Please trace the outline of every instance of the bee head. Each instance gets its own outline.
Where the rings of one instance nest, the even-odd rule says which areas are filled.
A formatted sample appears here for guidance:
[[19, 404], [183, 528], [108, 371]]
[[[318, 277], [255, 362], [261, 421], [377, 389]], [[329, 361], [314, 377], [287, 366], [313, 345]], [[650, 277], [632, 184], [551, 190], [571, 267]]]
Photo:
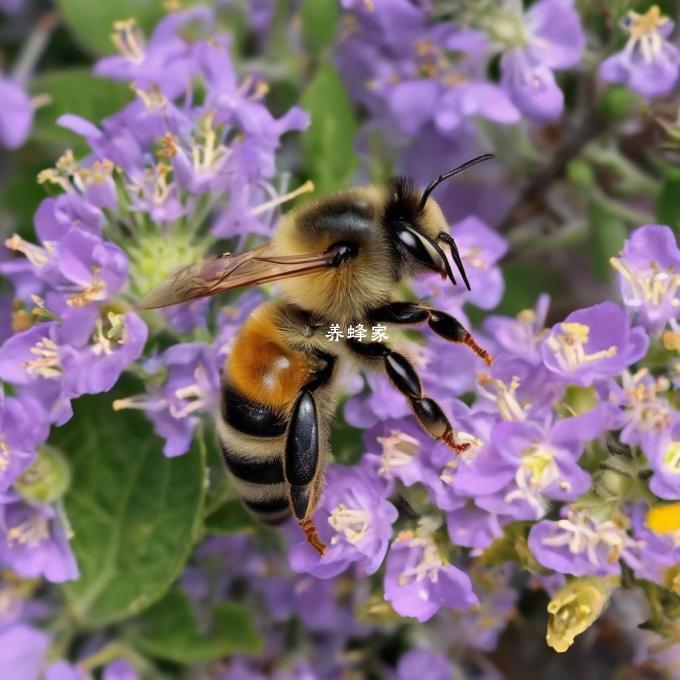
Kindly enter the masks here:
[[456, 285], [456, 279], [439, 241], [449, 246], [452, 258], [468, 290], [470, 286], [456, 243], [450, 234], [447, 221], [437, 202], [430, 197], [431, 192], [443, 181], [476, 164], [492, 158], [492, 154], [486, 154], [465, 163], [433, 180], [422, 192], [408, 178], [398, 177], [391, 182], [384, 220], [397, 253], [399, 264], [413, 274], [425, 271], [436, 271]]

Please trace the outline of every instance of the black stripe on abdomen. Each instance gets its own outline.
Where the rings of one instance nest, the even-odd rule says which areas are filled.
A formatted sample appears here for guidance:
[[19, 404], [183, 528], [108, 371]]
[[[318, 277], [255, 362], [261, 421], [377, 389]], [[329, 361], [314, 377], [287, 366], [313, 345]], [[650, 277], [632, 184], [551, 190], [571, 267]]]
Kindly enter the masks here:
[[244, 504], [254, 515], [260, 521], [269, 525], [275, 525], [280, 524], [285, 521], [290, 517], [290, 507], [288, 499], [283, 497], [259, 501], [251, 501], [243, 499]]
[[222, 442], [221, 446], [223, 459], [228, 470], [237, 478], [242, 481], [254, 484], [261, 484], [268, 485], [282, 483], [285, 481], [282, 462], [280, 457], [246, 458], [226, 446]]
[[289, 500], [285, 497], [282, 497], [259, 501], [254, 501], [244, 500], [245, 504], [253, 511], [259, 514], [273, 514], [289, 508]]
[[270, 407], [253, 401], [245, 397], [232, 387], [225, 384], [222, 388], [222, 414], [225, 421], [237, 430], [245, 434], [268, 437], [278, 436], [284, 433], [286, 429], [286, 423], [278, 412]]

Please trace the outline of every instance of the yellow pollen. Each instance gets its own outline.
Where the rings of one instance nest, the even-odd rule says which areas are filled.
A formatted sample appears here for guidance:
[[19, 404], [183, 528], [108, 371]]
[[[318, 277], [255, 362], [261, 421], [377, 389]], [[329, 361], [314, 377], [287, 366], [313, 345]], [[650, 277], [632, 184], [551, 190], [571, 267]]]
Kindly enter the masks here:
[[657, 5], [653, 5], [646, 13], [640, 14], [630, 10], [627, 15], [630, 21], [628, 31], [631, 37], [638, 39], [656, 32], [658, 28], [664, 25], [669, 21], [668, 17], [662, 15], [660, 9]]
[[527, 417], [522, 406], [517, 399], [516, 392], [520, 385], [520, 381], [517, 376], [513, 376], [509, 385], [506, 385], [502, 380], [494, 378], [490, 375], [486, 374], [479, 374], [477, 380], [481, 393], [487, 398], [495, 402], [501, 417], [505, 420], [512, 420], [523, 421]]
[[670, 330], [666, 330], [662, 335], [662, 341], [665, 349], [672, 351], [680, 351], [680, 332], [675, 332]]
[[658, 534], [671, 534], [680, 531], [680, 502], [668, 503], [656, 505], [650, 508], [646, 517], [646, 523], [649, 529]]
[[389, 437], [378, 437], [377, 440], [382, 446], [382, 453], [381, 464], [379, 470], [379, 474], [384, 475], [389, 473], [390, 468], [408, 465], [419, 452], [420, 444], [418, 440], [405, 433], [392, 429]]
[[0, 472], [6, 471], [9, 466], [10, 462], [9, 453], [9, 447], [4, 439], [0, 439]]
[[[367, 532], [370, 522], [370, 515], [367, 511], [349, 508], [343, 503], [339, 503], [329, 515], [328, 522], [333, 529], [351, 543], [357, 544], [363, 539]], [[337, 535], [331, 539], [331, 544], [335, 544], [339, 542], [341, 536]]]
[[47, 378], [52, 378], [59, 377], [62, 372], [62, 368], [60, 364], [58, 347], [54, 341], [46, 336], [30, 349], [30, 353], [37, 357], [22, 364], [27, 373]]
[[178, 150], [177, 139], [172, 133], [168, 132], [161, 137], [160, 144], [160, 148], [159, 155], [167, 158], [171, 158], [176, 155]]
[[5, 246], [9, 249], [23, 254], [33, 266], [40, 267], [46, 265], [53, 251], [53, 247], [51, 242], [45, 242], [43, 247], [38, 246], [27, 241], [15, 233], [14, 235], [5, 240]]
[[584, 346], [589, 340], [590, 328], [585, 324], [570, 322], [564, 322], [559, 325], [559, 332], [547, 340], [548, 345], [553, 352], [562, 370], [569, 371], [573, 370], [584, 364], [602, 359], [616, 356], [617, 352], [616, 346], [612, 346], [607, 349], [589, 354], [584, 351]]
[[113, 24], [114, 31], [111, 35], [111, 39], [113, 44], [124, 57], [138, 64], [143, 62], [145, 55], [144, 50], [145, 44], [144, 37], [134, 18], [129, 20], [117, 21]]
[[104, 299], [106, 296], [106, 285], [101, 275], [101, 268], [97, 267], [93, 267], [93, 278], [91, 284], [81, 291], [68, 297], [67, 304], [71, 307], [83, 307], [93, 301]]
[[680, 441], [674, 441], [669, 446], [663, 457], [663, 466], [673, 474], [680, 474]]
[[14, 527], [10, 528], [7, 532], [7, 541], [10, 548], [22, 546], [35, 547], [49, 537], [48, 525], [46, 519], [36, 514], [30, 519]]

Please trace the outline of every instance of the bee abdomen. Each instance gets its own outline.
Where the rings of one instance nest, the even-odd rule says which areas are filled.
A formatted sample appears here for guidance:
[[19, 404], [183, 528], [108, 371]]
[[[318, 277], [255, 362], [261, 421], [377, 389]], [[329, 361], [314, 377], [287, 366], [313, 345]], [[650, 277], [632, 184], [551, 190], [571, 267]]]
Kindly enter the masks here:
[[277, 411], [269, 406], [251, 400], [232, 387], [225, 384], [222, 388], [222, 415], [225, 421], [235, 429], [245, 434], [253, 435], [261, 437], [275, 437], [283, 434], [286, 429], [286, 422]]
[[266, 500], [254, 501], [243, 499], [246, 506], [255, 517], [257, 519], [265, 524], [273, 526], [283, 523], [288, 519], [291, 513], [288, 497], [274, 497]]
[[222, 442], [221, 448], [224, 462], [230, 473], [238, 480], [254, 484], [267, 485], [283, 483], [285, 480], [281, 456], [251, 458], [234, 451]]

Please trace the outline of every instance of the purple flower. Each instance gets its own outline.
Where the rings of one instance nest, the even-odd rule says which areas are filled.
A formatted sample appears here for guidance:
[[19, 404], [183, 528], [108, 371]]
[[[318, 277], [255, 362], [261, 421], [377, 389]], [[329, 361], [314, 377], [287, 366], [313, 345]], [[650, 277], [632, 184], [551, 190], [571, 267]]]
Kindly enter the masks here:
[[404, 532], [398, 536], [391, 547], [387, 562], [384, 586], [386, 600], [390, 601], [396, 612], [403, 616], [415, 617], [420, 622], [428, 621], [441, 607], [463, 610], [480, 603], [465, 572], [447, 562], [441, 553], [432, 536], [416, 536], [410, 532]]
[[598, 385], [598, 394], [602, 400], [617, 407], [610, 429], [621, 430], [619, 438], [622, 443], [640, 447], [648, 458], [656, 458], [658, 451], [669, 443], [670, 432], [680, 420], [680, 412], [673, 408], [669, 400], [662, 395], [670, 389], [670, 382], [665, 376], [653, 377], [645, 367], [633, 374], [625, 370], [621, 377], [621, 385], [611, 379]]
[[[523, 19], [516, 17], [510, 18], [503, 16], [503, 22], [496, 30], [499, 38], [515, 46], [505, 53], [501, 60], [502, 84], [509, 93], [514, 104], [528, 118], [540, 121], [553, 119], [561, 114], [564, 104], [564, 98], [552, 71], [570, 68], [579, 62], [585, 43], [585, 38], [578, 15], [571, 0], [540, 0], [530, 8]], [[513, 27], [517, 34], [510, 36], [504, 35]]]
[[[454, 136], [476, 115], [501, 124], [516, 123], [519, 119], [519, 113], [502, 89], [484, 79], [485, 64], [488, 54], [488, 41], [483, 33], [472, 30], [461, 30], [443, 23], [427, 28], [422, 14], [388, 31], [376, 30], [371, 19], [389, 17], [394, 22], [395, 16], [385, 6], [376, 12], [360, 12], [361, 24], [350, 30], [342, 44], [338, 60], [340, 68], [350, 88], [350, 92], [372, 109], [377, 117], [398, 131], [412, 136], [431, 124], [443, 135]], [[405, 3], [390, 2], [391, 6]], [[418, 14], [414, 7], [410, 13]]]
[[12, 501], [0, 506], [0, 563], [10, 568], [25, 578], [35, 578], [41, 575], [49, 581], [57, 583], [77, 579], [79, 574], [77, 565], [69, 545], [65, 530], [60, 519], [52, 508], [46, 505], [42, 506], [29, 505], [20, 501]]
[[638, 327], [631, 328], [624, 312], [619, 306], [611, 302], [605, 302], [572, 313], [562, 322], [555, 325], [541, 347], [544, 364], [552, 372], [573, 384], [588, 386], [598, 379], [618, 375], [623, 369], [639, 360], [646, 354], [648, 339], [643, 329]]
[[602, 521], [594, 517], [589, 513], [575, 513], [569, 510], [563, 518], [556, 521], [544, 520], [539, 522], [530, 529], [528, 540], [529, 548], [540, 564], [561, 573], [575, 576], [621, 574], [619, 561], [622, 557], [633, 569], [639, 565], [634, 551], [636, 544], [623, 527], [611, 520]]
[[[78, 227], [72, 227], [56, 245], [56, 262], [59, 270], [70, 288], [75, 287], [75, 291], [66, 296], [65, 304], [74, 307], [81, 307], [94, 302], [99, 302], [113, 297], [122, 287], [127, 279], [128, 263], [125, 253], [117, 246], [99, 238]], [[54, 310], [60, 314], [63, 310], [63, 306]]]
[[40, 680], [42, 668], [51, 640], [47, 634], [26, 624], [21, 623], [0, 630], [0, 667], [4, 677], [25, 680]]
[[[636, 553], [639, 561], [634, 567], [635, 574], [639, 578], [655, 582], [665, 586], [667, 582], [667, 576], [673, 567], [680, 564], [680, 534], [677, 517], [680, 512], [680, 504], [659, 504], [650, 508], [641, 503], [637, 503], [628, 510], [631, 521], [633, 535], [636, 541]], [[663, 525], [663, 520], [672, 512], [676, 516], [674, 529]], [[675, 498], [680, 497], [677, 493]]]
[[511, 515], [516, 519], [537, 519], [543, 517], [548, 507], [547, 499], [565, 501], [578, 497], [590, 487], [591, 481], [590, 475], [577, 464], [583, 450], [584, 443], [597, 437], [605, 431], [610, 421], [608, 407], [602, 406], [583, 415], [558, 421], [550, 427], [543, 427], [531, 421], [518, 422], [510, 421], [497, 424], [492, 433], [493, 450], [498, 453], [499, 463], [495, 479], [501, 482], [504, 461], [506, 475], [512, 476], [503, 486], [502, 499], [478, 499], [478, 504], [489, 510]]
[[396, 680], [411, 680], [416, 677], [420, 680], [450, 680], [453, 676], [453, 669], [446, 657], [436, 651], [423, 648], [419, 648], [410, 650], [400, 658], [396, 673]]
[[139, 680], [139, 675], [131, 663], [126, 659], [117, 659], [105, 667], [102, 676], [102, 680]]
[[435, 484], [438, 480], [438, 475], [430, 465], [424, 453], [431, 448], [433, 443], [413, 417], [402, 419], [391, 419], [381, 422], [370, 429], [364, 435], [365, 452], [362, 460], [376, 467], [378, 475], [389, 482], [393, 482], [398, 479], [407, 487], [416, 483]]
[[183, 12], [172, 13], [158, 23], [148, 43], [134, 20], [119, 21], [114, 24], [113, 40], [121, 55], [102, 59], [96, 65], [95, 72], [115, 80], [135, 82], [138, 87], [148, 89], [157, 86], [164, 95], [171, 99], [185, 92], [196, 69], [193, 53], [192, 44], [180, 35], [181, 28], [192, 22], [201, 23], [207, 28], [214, 19], [212, 12], [207, 7], [197, 7]]
[[5, 396], [0, 386], [0, 493], [7, 491], [12, 483], [31, 465], [36, 456], [36, 446], [44, 442], [47, 438], [49, 431], [49, 423], [47, 415], [39, 401], [26, 394], [20, 394], [16, 397]]
[[51, 664], [46, 668], [45, 673], [44, 680], [86, 680], [84, 673], [75, 666], [65, 660], [61, 660]]
[[611, 56], [599, 65], [599, 75], [605, 81], [623, 84], [644, 97], [649, 98], [660, 96], [670, 92], [677, 81], [680, 70], [680, 49], [667, 40], [674, 27], [674, 22], [662, 15], [658, 6], [654, 5], [643, 14], [629, 10], [625, 20], [625, 25], [629, 37], [623, 50]]
[[565, 387], [564, 382], [557, 376], [542, 365], [537, 366], [530, 362], [501, 352], [496, 356], [491, 373], [481, 373], [477, 375], [477, 390], [479, 398], [477, 404], [480, 410], [498, 412], [503, 420], [515, 420], [522, 421], [529, 417], [540, 420], [550, 414], [557, 401], [562, 397]]
[[130, 311], [124, 315], [109, 312], [106, 324], [101, 319], [97, 320], [93, 343], [83, 348], [65, 347], [62, 353], [61, 361], [64, 371], [63, 385], [67, 396], [76, 397], [86, 393], [93, 394], [109, 391], [118, 380], [123, 371], [139, 357], [144, 347], [148, 333], [146, 325], [136, 313]]
[[537, 301], [535, 309], [524, 309], [514, 318], [495, 316], [489, 316], [484, 322], [483, 329], [499, 347], [496, 353], [502, 351], [533, 364], [541, 364], [542, 360], [539, 347], [548, 332], [545, 328], [545, 323], [551, 298], [546, 294], [541, 294]]
[[624, 303], [649, 332], [658, 334], [669, 321], [677, 319], [680, 314], [680, 250], [672, 230], [665, 225], [645, 225], [632, 232], [618, 258], [611, 258], [611, 263], [619, 275], [619, 282]]
[[[472, 500], [468, 500], [465, 504], [458, 508], [450, 510], [446, 515], [447, 530], [452, 543], [459, 546], [481, 549], [488, 547], [494, 539], [501, 537], [503, 533], [501, 518], [495, 513], [486, 510], [476, 505]], [[511, 520], [504, 518], [503, 523]]]
[[333, 464], [327, 471], [326, 480], [327, 484], [314, 517], [319, 536], [327, 547], [321, 558], [307, 542], [301, 542], [293, 546], [290, 552], [289, 561], [294, 570], [309, 573], [320, 578], [330, 578], [345, 570], [351, 563], [358, 563], [366, 574], [372, 574], [379, 568], [385, 556], [392, 533], [392, 524], [396, 521], [398, 514], [394, 506], [383, 498], [379, 491], [382, 485], [375, 472], [363, 466], [347, 467]]
[[32, 128], [34, 112], [33, 106], [29, 98], [20, 85], [0, 75], [0, 100], [2, 104], [0, 111], [0, 145], [8, 149], [14, 149], [20, 147], [27, 139]]
[[184, 454], [190, 447], [194, 430], [198, 423], [197, 412], [204, 411], [210, 413], [217, 405], [219, 381], [217, 354], [213, 348], [202, 343], [180, 343], [171, 347], [149, 364], [157, 371], [162, 367], [167, 367], [167, 379], [161, 387], [150, 382], [148, 394], [116, 400], [113, 405], [115, 410], [130, 408], [143, 410], [154, 425], [154, 431], [166, 441], [163, 451], [168, 458]]
[[663, 431], [656, 439], [654, 447], [645, 452], [654, 472], [650, 484], [650, 488], [658, 497], [670, 500], [677, 500], [680, 496], [680, 419], [676, 414], [674, 426]]

